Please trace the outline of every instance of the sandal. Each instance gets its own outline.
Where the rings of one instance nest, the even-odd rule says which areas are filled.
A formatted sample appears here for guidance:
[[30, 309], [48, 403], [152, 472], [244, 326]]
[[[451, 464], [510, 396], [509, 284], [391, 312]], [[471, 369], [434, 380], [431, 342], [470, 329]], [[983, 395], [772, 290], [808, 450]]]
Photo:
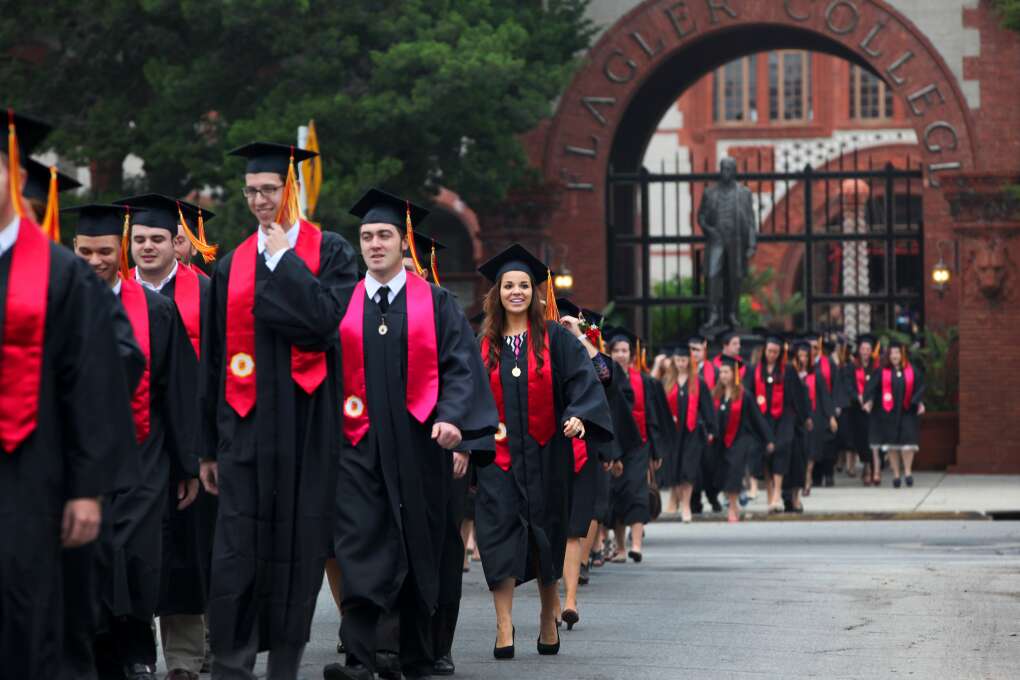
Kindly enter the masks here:
[[609, 561], [612, 563], [618, 563], [616, 564], [626, 563], [627, 557], [625, 553], [621, 552], [617, 552], [612, 555]]

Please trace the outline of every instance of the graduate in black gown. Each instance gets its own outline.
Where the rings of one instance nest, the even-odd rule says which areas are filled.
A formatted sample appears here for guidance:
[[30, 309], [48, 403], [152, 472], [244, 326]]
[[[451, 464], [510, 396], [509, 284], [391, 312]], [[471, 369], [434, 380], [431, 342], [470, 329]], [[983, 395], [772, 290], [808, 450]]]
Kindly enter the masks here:
[[[101, 550], [102, 633], [96, 639], [96, 665], [101, 677], [127, 677], [132, 680], [150, 680], [155, 675], [156, 651], [151, 622], [158, 603], [162, 563], [161, 525], [167, 497], [173, 488], [183, 509], [192, 503], [198, 491], [197, 460], [193, 448], [197, 412], [193, 406], [194, 383], [180, 367], [189, 348], [180, 328], [174, 303], [140, 285], [121, 268], [108, 266], [122, 257], [125, 207], [90, 205], [71, 209], [80, 215], [75, 232], [75, 250], [113, 290], [130, 321], [137, 342], [146, 360], [145, 370], [133, 394], [132, 410], [137, 446], [131, 462], [114, 473], [115, 486], [107, 506], [112, 522], [112, 542], [109, 550]], [[100, 254], [112, 249], [108, 261]]]
[[[691, 504], [692, 513], [699, 515], [702, 511], [702, 493], [708, 499], [713, 512], [720, 512], [722, 508], [719, 499], [719, 490], [715, 485], [717, 457], [710, 455], [703, 455], [702, 460], [700, 474], [693, 488]], [[707, 358], [707, 339], [699, 334], [694, 334], [688, 338], [688, 347], [692, 361], [695, 365], [698, 374], [705, 383], [709, 390], [713, 389], [717, 380], [717, 369], [714, 363]]]
[[794, 441], [800, 423], [810, 428], [806, 394], [788, 355], [788, 346], [784, 338], [774, 334], [767, 336], [760, 363], [750, 366], [747, 388], [754, 394], [756, 406], [762, 413], [772, 433], [775, 444], [773, 452], [765, 457], [767, 473], [768, 513], [783, 511], [782, 494], [783, 482], [790, 472]]
[[856, 341], [856, 350], [852, 361], [848, 362], [845, 367], [846, 376], [844, 384], [848, 394], [848, 437], [852, 451], [856, 453], [863, 465], [861, 477], [864, 486], [881, 484], [882, 456], [878, 449], [871, 449], [869, 434], [869, 414], [864, 410], [865, 392], [873, 373], [878, 370], [877, 339], [873, 334], [861, 334]]
[[[176, 242], [183, 241], [192, 249], [212, 259], [215, 249], [195, 236], [214, 215], [186, 202], [155, 194], [150, 194], [117, 201], [132, 210], [131, 244], [132, 258], [135, 263], [131, 276], [141, 285], [173, 301], [179, 322], [177, 332], [188, 340], [178, 368], [188, 396], [185, 407], [197, 411], [198, 403], [190, 397], [198, 392], [201, 333], [211, 281], [177, 260]], [[205, 613], [216, 506], [215, 496], [200, 489], [194, 503], [181, 507], [190, 490], [181, 484], [166, 493], [163, 517], [163, 554], [159, 604], [157, 610], [165, 661], [171, 674], [199, 674], [204, 661], [206, 641]]]
[[[642, 446], [628, 453], [623, 460], [623, 473], [612, 482], [612, 522], [615, 539], [615, 553], [610, 560], [620, 563], [625, 562], [628, 556], [635, 562], [641, 562], [644, 527], [651, 519], [649, 500], [649, 478], [660, 465], [670, 447], [674, 425], [665, 402], [665, 393], [660, 383], [638, 367], [639, 358], [637, 337], [627, 329], [615, 328], [606, 331], [610, 339], [607, 346], [613, 359], [626, 373], [626, 379], [621, 387], [641, 436]], [[631, 538], [631, 550], [626, 550], [626, 532], [629, 527]]]
[[664, 385], [670, 410], [676, 429], [675, 443], [672, 449], [673, 463], [670, 467], [671, 472], [667, 483], [676, 490], [682, 522], [688, 523], [692, 520], [691, 499], [694, 486], [699, 478], [703, 459], [716, 437], [716, 421], [711, 391], [695, 369], [695, 363], [685, 342], [685, 351], [673, 354], [672, 360], [675, 367], [675, 376]]
[[[577, 338], [557, 322], [550, 273], [545, 264], [516, 243], [487, 261], [479, 270], [493, 284], [484, 300], [485, 317], [481, 334], [481, 353], [500, 415], [494, 464], [478, 469], [479, 492], [476, 501], [476, 533], [487, 584], [493, 594], [497, 626], [494, 656], [500, 660], [514, 657], [514, 628], [511, 613], [515, 586], [537, 579], [541, 601], [540, 626], [537, 645], [540, 654], [556, 654], [560, 647], [555, 615], [558, 599], [556, 584], [562, 573], [569, 530], [572, 482], [575, 468], [574, 438], [594, 445], [612, 439], [612, 425], [605, 392], [595, 373], [592, 361]], [[547, 310], [543, 310], [538, 291], [542, 281], [547, 285]]]
[[926, 410], [923, 401], [925, 389], [924, 376], [920, 369], [910, 362], [906, 345], [894, 340], [889, 344], [881, 368], [872, 374], [865, 391], [864, 410], [869, 413], [869, 438], [871, 447], [888, 456], [893, 476], [892, 485], [899, 489], [904, 482], [908, 487], [913, 487], [912, 466], [914, 457], [919, 447], [919, 420]]
[[773, 435], [761, 412], [756, 406], [753, 395], [741, 385], [738, 375], [740, 364], [734, 357], [722, 354], [718, 368], [718, 381], [712, 391], [717, 421], [716, 429], [718, 433], [713, 452], [717, 459], [717, 486], [727, 495], [729, 502], [728, 522], [734, 523], [739, 521], [739, 498], [748, 459], [756, 447], [763, 447], [767, 454], [771, 454], [775, 447]]
[[346, 665], [330, 664], [324, 672], [326, 678], [372, 678], [376, 668], [379, 617], [386, 610], [398, 610], [400, 670], [407, 677], [423, 677], [433, 674], [432, 618], [440, 597], [441, 566], [449, 522], [447, 504], [451, 492], [453, 456], [463, 440], [478, 439], [495, 433], [498, 420], [470, 328], [453, 295], [403, 267], [403, 251], [410, 249], [418, 271], [423, 272], [410, 225], [428, 215], [426, 210], [373, 188], [350, 211], [363, 221], [358, 232], [362, 255], [368, 271], [364, 280], [340, 290], [336, 298], [342, 312], [340, 328], [343, 393], [337, 404], [345, 415], [335, 497], [334, 548], [343, 583], [343, 619], [341, 633], [346, 650]]
[[339, 235], [322, 230], [299, 216], [294, 164], [315, 154], [286, 145], [255, 143], [233, 152], [247, 158], [244, 193], [258, 227], [244, 242], [218, 262], [212, 279], [201, 347], [202, 481], [206, 491], [218, 495], [219, 508], [214, 539], [208, 607], [214, 678], [251, 678], [257, 651], [269, 650], [269, 678], [294, 678], [309, 634], [332, 530], [336, 463], [340, 447], [339, 384], [334, 368], [340, 314], [327, 291], [356, 281], [356, 259], [351, 245]]
[[[87, 266], [64, 247], [50, 242], [28, 215], [28, 206], [10, 191], [12, 173], [19, 188], [25, 183], [21, 165], [27, 152], [49, 131], [49, 126], [16, 113], [12, 116], [21, 152], [13, 153], [6, 135], [0, 136], [0, 450], [0, 584], [0, 654], [5, 678], [60, 678], [65, 655], [65, 609], [72, 618], [78, 610], [68, 600], [81, 594], [65, 591], [64, 555], [93, 545], [103, 516], [102, 499], [111, 489], [109, 470], [118, 468], [133, 446], [129, 393], [112, 326], [114, 298]], [[95, 426], [97, 404], [102, 405], [103, 427]], [[84, 564], [91, 564], [91, 555], [80, 553]]]
[[835, 459], [835, 441], [838, 428], [836, 397], [841, 387], [837, 384], [838, 372], [829, 355], [832, 346], [822, 333], [817, 332], [803, 336], [802, 340], [810, 345], [813, 368], [804, 380], [815, 427], [806, 434], [806, 456], [807, 464], [803, 496], [810, 496], [814, 484], [825, 479], [818, 474], [831, 474]]

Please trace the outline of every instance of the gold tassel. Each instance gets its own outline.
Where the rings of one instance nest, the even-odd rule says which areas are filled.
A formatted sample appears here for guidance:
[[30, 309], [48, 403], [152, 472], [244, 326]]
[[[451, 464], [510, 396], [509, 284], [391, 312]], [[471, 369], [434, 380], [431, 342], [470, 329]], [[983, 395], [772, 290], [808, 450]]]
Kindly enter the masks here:
[[440, 282], [438, 272], [438, 260], [436, 250], [434, 242], [431, 249], [431, 262], [430, 262], [433, 281], [434, 285], [441, 285]]
[[8, 159], [9, 191], [17, 216], [22, 219], [28, 214], [21, 195], [20, 180], [20, 151], [15, 126], [13, 109], [8, 109]]
[[551, 274], [551, 270], [547, 269], [546, 292], [546, 296], [545, 319], [551, 321], [558, 322], [560, 317], [556, 301], [555, 288]]
[[60, 243], [61, 238], [59, 216], [58, 179], [58, 175], [56, 167], [50, 167], [50, 180], [48, 192], [47, 204], [42, 225], [41, 226], [43, 232], [55, 243]]
[[293, 152], [294, 148], [292, 145], [289, 164], [279, 211], [276, 217], [276, 222], [286, 230], [290, 228], [294, 223], [303, 218], [299, 201], [299, 193]]
[[877, 363], [880, 358], [881, 352], [881, 340], [878, 340], [872, 353], [872, 361]]
[[424, 276], [426, 270], [422, 265], [418, 255], [415, 242], [409, 201], [405, 201], [405, 222], [406, 236], [408, 243], [412, 261], [416, 272], [419, 276]]
[[130, 209], [125, 208], [125, 213], [123, 225], [121, 244], [120, 271], [122, 278], [128, 278], [130, 274], [130, 266], [128, 257], [128, 253], [130, 244], [130, 232], [131, 228], [130, 215]]
[[[191, 231], [183, 214], [180, 202], [178, 200], [177, 204], [179, 220], [180, 225], [190, 243], [202, 257], [204, 262], [207, 263], [216, 260], [217, 246], [206, 243], [203, 237], [197, 236]], [[200, 235], [204, 230], [204, 226], [201, 215], [201, 211], [199, 211], [199, 221]]]

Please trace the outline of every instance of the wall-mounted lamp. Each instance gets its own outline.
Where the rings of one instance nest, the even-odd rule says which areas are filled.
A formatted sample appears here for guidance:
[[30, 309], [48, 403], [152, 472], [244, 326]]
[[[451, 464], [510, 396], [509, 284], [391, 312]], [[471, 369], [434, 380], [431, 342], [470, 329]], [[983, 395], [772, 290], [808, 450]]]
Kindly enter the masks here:
[[932, 288], [942, 296], [948, 287], [952, 277], [952, 273], [944, 258], [944, 246], [951, 243], [946, 240], [941, 240], [937, 242], [937, 247], [939, 251], [939, 259], [933, 267], [931, 272]]
[[571, 272], [565, 267], [561, 267], [559, 272], [554, 277], [554, 285], [558, 293], [569, 294], [572, 290], [574, 281]]

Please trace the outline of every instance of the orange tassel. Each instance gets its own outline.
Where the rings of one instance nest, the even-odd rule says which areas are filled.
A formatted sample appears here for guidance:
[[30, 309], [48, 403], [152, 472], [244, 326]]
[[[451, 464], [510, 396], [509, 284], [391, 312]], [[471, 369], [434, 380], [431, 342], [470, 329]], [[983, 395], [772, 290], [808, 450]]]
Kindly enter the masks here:
[[20, 151], [15, 126], [13, 109], [8, 109], [8, 159], [9, 191], [17, 216], [21, 218], [25, 217], [28, 213], [23, 201], [20, 184]]
[[872, 361], [876, 363], [879, 359], [881, 354], [881, 340], [878, 340], [873, 351], [872, 356]]
[[55, 243], [60, 243], [61, 238], [59, 216], [58, 179], [58, 175], [56, 167], [50, 167], [50, 182], [49, 186], [47, 204], [42, 225], [41, 226], [43, 232]]
[[299, 198], [299, 192], [292, 145], [290, 160], [280, 205], [276, 220], [285, 230], [290, 228], [294, 223], [303, 218], [300, 207]]
[[128, 253], [130, 244], [130, 232], [131, 228], [130, 215], [130, 210], [125, 207], [125, 213], [122, 233], [120, 265], [120, 271], [122, 278], [127, 278], [130, 274], [130, 266]]
[[435, 246], [433, 243], [431, 251], [431, 261], [430, 263], [433, 282], [436, 285], [441, 285], [440, 282], [438, 272], [438, 260]]
[[415, 242], [409, 201], [405, 201], [406, 210], [405, 217], [405, 222], [406, 236], [412, 261], [416, 272], [419, 276], [423, 276], [426, 271], [422, 265], [418, 255]]
[[[217, 246], [206, 243], [201, 236], [197, 237], [190, 229], [184, 217], [180, 203], [177, 203], [179, 223], [190, 243], [202, 257], [204, 262], [207, 263], [216, 260]], [[199, 212], [199, 221], [200, 233], [205, 229], [202, 221], [201, 212]]]
[[555, 289], [551, 273], [547, 268], [546, 295], [545, 319], [551, 321], [558, 322], [560, 317], [556, 300]]

